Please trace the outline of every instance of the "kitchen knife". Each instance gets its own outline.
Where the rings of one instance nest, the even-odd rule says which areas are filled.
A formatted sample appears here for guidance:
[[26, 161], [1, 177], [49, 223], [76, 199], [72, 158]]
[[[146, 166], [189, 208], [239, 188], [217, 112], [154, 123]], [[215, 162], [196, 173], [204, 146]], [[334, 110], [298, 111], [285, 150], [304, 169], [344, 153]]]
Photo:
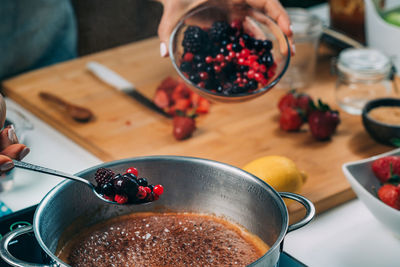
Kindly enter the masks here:
[[149, 99], [138, 91], [136, 89], [133, 84], [126, 80], [116, 73], [105, 66], [99, 63], [95, 62], [87, 62], [87, 69], [91, 72], [98, 78], [105, 83], [117, 89], [118, 90], [123, 92], [136, 100], [143, 105], [159, 113], [168, 118], [172, 117], [162, 109], [156, 105], [153, 101]]

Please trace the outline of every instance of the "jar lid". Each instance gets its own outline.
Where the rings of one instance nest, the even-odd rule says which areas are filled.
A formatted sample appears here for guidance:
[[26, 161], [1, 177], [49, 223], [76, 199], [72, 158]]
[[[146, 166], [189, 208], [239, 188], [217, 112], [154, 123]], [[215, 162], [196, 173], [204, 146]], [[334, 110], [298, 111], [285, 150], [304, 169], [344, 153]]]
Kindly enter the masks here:
[[370, 76], [379, 75], [389, 75], [392, 65], [388, 57], [378, 50], [366, 48], [357, 49], [353, 48], [349, 48], [344, 50], [340, 53], [337, 65], [338, 69], [349, 74], [358, 75], [367, 78]]

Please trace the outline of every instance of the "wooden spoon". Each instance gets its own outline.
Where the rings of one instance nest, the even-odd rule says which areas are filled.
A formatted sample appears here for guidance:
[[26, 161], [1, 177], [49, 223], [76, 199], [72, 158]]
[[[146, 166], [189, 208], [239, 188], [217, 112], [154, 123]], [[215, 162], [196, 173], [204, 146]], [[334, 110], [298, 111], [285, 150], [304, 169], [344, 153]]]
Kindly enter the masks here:
[[69, 116], [70, 116], [75, 120], [79, 122], [86, 122], [90, 120], [90, 119], [94, 117], [93, 113], [87, 108], [70, 103], [55, 95], [50, 93], [44, 92], [40, 92], [39, 96], [43, 99], [45, 100], [53, 103], [67, 112]]

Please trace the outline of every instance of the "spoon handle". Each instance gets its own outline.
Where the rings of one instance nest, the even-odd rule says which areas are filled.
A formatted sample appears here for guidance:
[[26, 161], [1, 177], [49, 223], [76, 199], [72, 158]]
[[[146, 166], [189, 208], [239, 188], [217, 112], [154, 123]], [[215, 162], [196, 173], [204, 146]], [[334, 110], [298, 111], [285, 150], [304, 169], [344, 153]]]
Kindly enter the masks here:
[[94, 185], [90, 182], [87, 180], [80, 177], [69, 174], [59, 171], [51, 169], [36, 165], [16, 160], [13, 160], [14, 164], [16, 167], [30, 170], [34, 171], [48, 174], [65, 178], [77, 181], [85, 184], [93, 189]]

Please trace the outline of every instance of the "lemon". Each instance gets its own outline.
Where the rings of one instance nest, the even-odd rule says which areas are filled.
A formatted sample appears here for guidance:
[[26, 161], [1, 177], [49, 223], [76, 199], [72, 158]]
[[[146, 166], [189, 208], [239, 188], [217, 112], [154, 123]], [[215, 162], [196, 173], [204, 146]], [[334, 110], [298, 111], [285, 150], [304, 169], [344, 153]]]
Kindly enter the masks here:
[[307, 176], [304, 172], [300, 171], [292, 160], [286, 157], [282, 156], [265, 156], [254, 160], [250, 162], [243, 167], [244, 170], [254, 175], [263, 180], [270, 185], [276, 190], [280, 192], [289, 192], [298, 193], [305, 182], [307, 178]]

